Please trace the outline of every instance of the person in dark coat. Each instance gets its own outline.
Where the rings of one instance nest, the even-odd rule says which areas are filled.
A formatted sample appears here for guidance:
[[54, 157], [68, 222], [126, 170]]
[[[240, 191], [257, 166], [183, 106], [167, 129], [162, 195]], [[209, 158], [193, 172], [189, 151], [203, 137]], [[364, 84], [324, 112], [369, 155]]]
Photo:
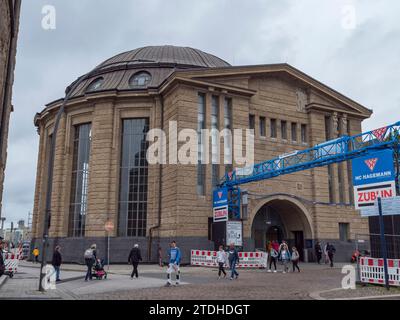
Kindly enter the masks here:
[[133, 270], [131, 275], [131, 279], [135, 278], [133, 277], [135, 276], [137, 280], [138, 278], [138, 266], [140, 261], [142, 261], [142, 259], [141, 254], [138, 243], [137, 245], [136, 243], [130, 252], [128, 259], [128, 263], [131, 263], [133, 267]]
[[336, 250], [333, 244], [327, 243], [327, 252], [329, 259], [330, 263], [330, 267], [333, 267], [334, 265], [334, 255], [336, 251]]
[[3, 241], [2, 243], [3, 238], [0, 237], [0, 277], [4, 274], [5, 268], [5, 262], [3, 256]]
[[85, 251], [84, 255], [85, 263], [87, 267], [87, 273], [86, 271], [85, 281], [92, 280], [92, 269], [94, 264], [97, 259], [97, 248], [96, 244], [93, 244], [90, 248]]
[[60, 278], [60, 269], [62, 262], [62, 258], [61, 251], [60, 253], [61, 248], [60, 246], [56, 246], [53, 255], [52, 262], [52, 266], [54, 267], [56, 274], [56, 280], [57, 282], [61, 281]]
[[319, 264], [321, 264], [322, 254], [322, 248], [320, 242], [318, 241], [315, 245], [315, 252], [318, 265]]

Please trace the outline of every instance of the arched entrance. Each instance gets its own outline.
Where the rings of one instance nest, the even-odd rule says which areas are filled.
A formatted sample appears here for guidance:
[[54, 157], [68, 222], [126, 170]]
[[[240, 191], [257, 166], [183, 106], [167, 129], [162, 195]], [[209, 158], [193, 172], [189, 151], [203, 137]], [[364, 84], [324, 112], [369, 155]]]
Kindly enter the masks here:
[[274, 241], [281, 242], [286, 239], [290, 247], [294, 246], [298, 249], [302, 259], [304, 251], [306, 247], [306, 239], [313, 239], [311, 223], [311, 218], [306, 207], [297, 199], [286, 196], [278, 196], [267, 199], [256, 208], [256, 213], [254, 216], [252, 224], [252, 236], [256, 250], [257, 249], [265, 250], [266, 246], [269, 241]]

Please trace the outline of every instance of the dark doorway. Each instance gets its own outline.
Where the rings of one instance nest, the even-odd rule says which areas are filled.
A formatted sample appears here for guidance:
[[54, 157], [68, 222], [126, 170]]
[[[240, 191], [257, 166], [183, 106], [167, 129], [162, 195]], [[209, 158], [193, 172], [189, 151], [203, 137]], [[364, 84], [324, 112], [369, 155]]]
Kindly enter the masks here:
[[266, 240], [267, 244], [269, 241], [276, 241], [279, 243], [281, 243], [283, 239], [283, 232], [281, 227], [279, 226], [272, 226], [267, 230], [266, 235]]
[[300, 260], [303, 261], [304, 261], [304, 236], [303, 231], [293, 231], [294, 237], [294, 245], [298, 251], [300, 256]]

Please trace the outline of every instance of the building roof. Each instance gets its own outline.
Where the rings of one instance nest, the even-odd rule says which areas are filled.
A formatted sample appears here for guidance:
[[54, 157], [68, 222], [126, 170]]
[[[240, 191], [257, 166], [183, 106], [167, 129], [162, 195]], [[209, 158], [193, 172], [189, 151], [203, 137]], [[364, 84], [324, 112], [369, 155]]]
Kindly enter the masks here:
[[151, 64], [171, 64], [183, 67], [223, 67], [230, 66], [230, 64], [223, 60], [213, 55], [194, 48], [165, 45], [163, 46], [148, 46], [136, 49], [119, 54], [111, 58], [100, 64], [97, 68], [101, 69], [107, 66], [124, 63], [128, 63], [132, 65]]
[[[151, 88], [156, 88], [176, 70], [190, 69], [231, 67], [229, 63], [213, 55], [194, 48], [166, 45], [162, 46], [150, 46], [139, 48], [119, 54], [103, 62], [90, 72], [90, 76], [85, 80], [71, 93], [71, 97], [75, 97], [83, 95], [87, 92], [87, 88], [98, 79], [103, 78], [103, 82], [95, 92], [114, 90], [122, 91], [127, 90], [141, 90]], [[132, 87], [129, 82], [132, 77], [139, 72], [145, 72], [149, 74], [151, 79], [145, 86]], [[73, 82], [67, 89], [71, 88], [76, 82]]]

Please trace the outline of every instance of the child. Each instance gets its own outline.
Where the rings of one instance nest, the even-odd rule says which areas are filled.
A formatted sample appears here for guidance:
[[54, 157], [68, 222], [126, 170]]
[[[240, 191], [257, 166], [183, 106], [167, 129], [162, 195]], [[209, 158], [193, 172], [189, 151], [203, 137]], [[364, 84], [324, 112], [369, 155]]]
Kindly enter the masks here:
[[222, 272], [224, 274], [224, 278], [226, 278], [226, 273], [224, 269], [224, 266], [227, 261], [227, 256], [224, 250], [222, 245], [219, 246], [219, 250], [217, 253], [217, 262], [219, 266], [218, 275], [218, 280], [219, 278], [220, 280]]
[[299, 257], [299, 253], [296, 248], [297, 247], [293, 247], [292, 250], [292, 254], [291, 258], [293, 266], [293, 272], [295, 272], [295, 268], [297, 268], [298, 272], [300, 272], [300, 269], [298, 265], [300, 256]]

